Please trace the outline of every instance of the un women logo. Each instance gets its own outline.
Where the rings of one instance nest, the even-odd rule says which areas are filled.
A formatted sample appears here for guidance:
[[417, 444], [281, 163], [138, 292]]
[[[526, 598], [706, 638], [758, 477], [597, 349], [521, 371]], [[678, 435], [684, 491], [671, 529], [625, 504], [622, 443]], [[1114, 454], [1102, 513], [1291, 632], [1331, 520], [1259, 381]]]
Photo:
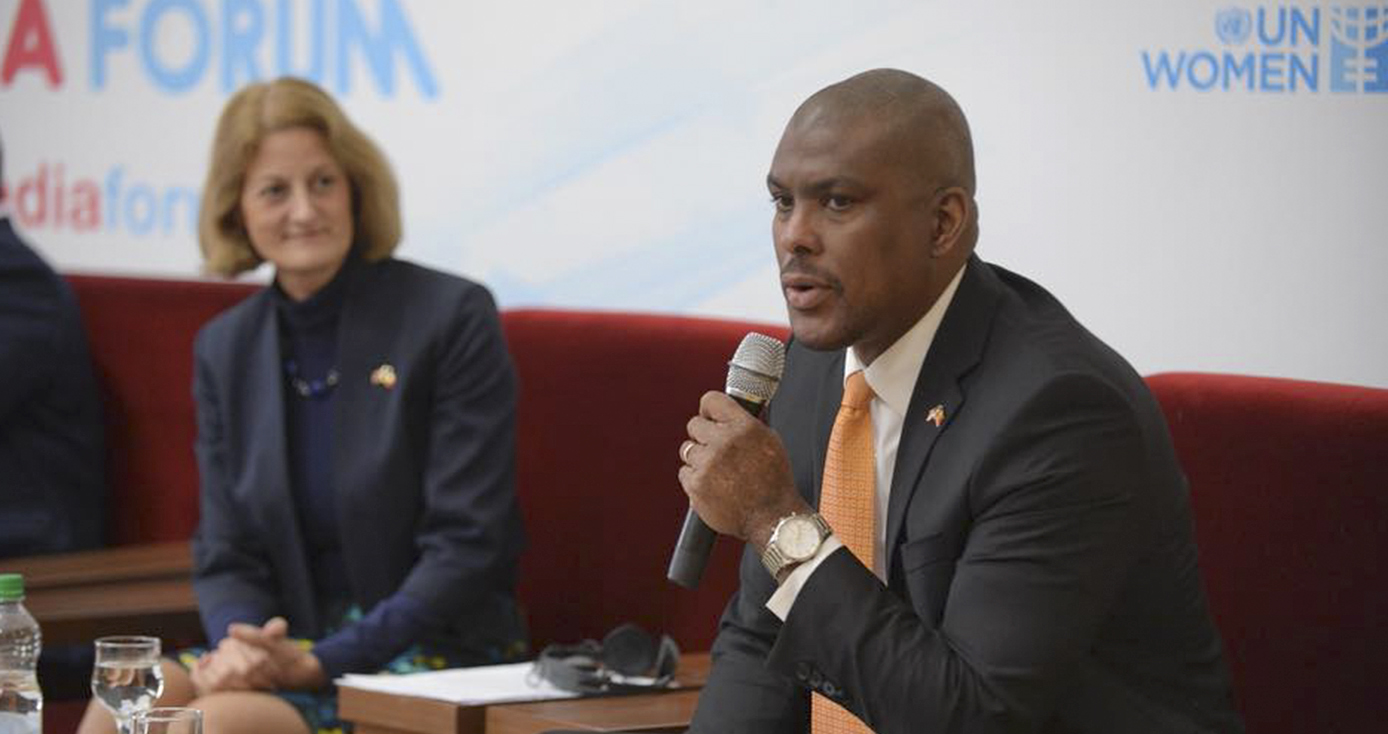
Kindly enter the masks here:
[[1388, 92], [1388, 6], [1352, 7], [1332, 6], [1330, 10], [1331, 40], [1330, 67], [1330, 89], [1337, 92]]
[[1250, 11], [1244, 8], [1230, 7], [1217, 12], [1215, 20], [1215, 27], [1218, 37], [1227, 45], [1241, 44], [1249, 38], [1252, 26], [1252, 15]]

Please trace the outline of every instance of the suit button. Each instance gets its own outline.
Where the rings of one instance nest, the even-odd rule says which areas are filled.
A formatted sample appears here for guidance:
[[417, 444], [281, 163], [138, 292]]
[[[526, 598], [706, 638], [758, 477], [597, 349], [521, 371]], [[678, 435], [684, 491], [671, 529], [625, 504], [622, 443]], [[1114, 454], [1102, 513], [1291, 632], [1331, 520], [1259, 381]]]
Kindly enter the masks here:
[[831, 698], [837, 699], [841, 691], [836, 685], [829, 681], [825, 681], [822, 687], [823, 694]]

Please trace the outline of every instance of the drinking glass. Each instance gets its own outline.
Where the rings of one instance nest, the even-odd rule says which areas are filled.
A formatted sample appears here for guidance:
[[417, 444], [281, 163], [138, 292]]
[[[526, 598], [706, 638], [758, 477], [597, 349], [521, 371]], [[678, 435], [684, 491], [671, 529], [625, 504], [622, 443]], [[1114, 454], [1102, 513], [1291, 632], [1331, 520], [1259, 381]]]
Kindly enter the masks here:
[[134, 714], [134, 734], [202, 734], [202, 713], [199, 709], [180, 707], [158, 707]]
[[92, 680], [92, 693], [115, 717], [120, 734], [132, 734], [132, 718], [136, 714], [150, 709], [163, 690], [163, 678], [160, 663], [161, 642], [158, 637], [131, 636], [102, 637], [95, 641], [95, 661]]

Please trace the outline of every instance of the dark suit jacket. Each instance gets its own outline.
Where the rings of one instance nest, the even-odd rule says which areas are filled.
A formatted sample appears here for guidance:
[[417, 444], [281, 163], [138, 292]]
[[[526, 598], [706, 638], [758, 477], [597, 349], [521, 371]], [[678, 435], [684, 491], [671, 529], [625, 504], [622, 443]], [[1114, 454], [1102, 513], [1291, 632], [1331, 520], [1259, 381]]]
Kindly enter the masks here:
[[[714, 648], [715, 668], [701, 699], [693, 732], [804, 732], [808, 690], [815, 689], [854, 711], [878, 732], [1092, 732], [1096, 734], [1239, 731], [1218, 636], [1207, 610], [1198, 570], [1186, 489], [1163, 417], [1142, 380], [1119, 356], [1081, 327], [1043, 288], [974, 257], [971, 261], [920, 371], [902, 433], [889, 502], [886, 535], [888, 585], [884, 586], [844, 548], [834, 553], [811, 575], [783, 624], [763, 606], [776, 585], [750, 550], [743, 559], [740, 589], [725, 613]], [[788, 448], [798, 489], [816, 504], [829, 435], [842, 393], [843, 355], [791, 347], [782, 385], [772, 404], [771, 423]], [[948, 417], [939, 428], [925, 418], [936, 404]]]
[[7, 217], [0, 217], [0, 509], [0, 558], [99, 547], [104, 537], [106, 491], [100, 402], [80, 312], [69, 285], [20, 239]]
[[[364, 611], [396, 591], [421, 602], [432, 617], [453, 620], [443, 639], [428, 641], [465, 650], [522, 639], [512, 591], [523, 536], [514, 486], [515, 376], [492, 297], [481, 285], [401, 261], [387, 260], [352, 269], [339, 322], [333, 453], [341, 545], [354, 600]], [[332, 621], [318, 618], [306, 556], [288, 478], [284, 408], [285, 387], [274, 304], [268, 290], [256, 294], [211, 321], [196, 338], [195, 392], [199, 428], [196, 450], [201, 476], [201, 520], [194, 538], [195, 587], [203, 612], [226, 605], [255, 608], [262, 617], [285, 615], [294, 635], [317, 638]], [[373, 371], [385, 364], [393, 366], [397, 382], [389, 388], [372, 382]]]

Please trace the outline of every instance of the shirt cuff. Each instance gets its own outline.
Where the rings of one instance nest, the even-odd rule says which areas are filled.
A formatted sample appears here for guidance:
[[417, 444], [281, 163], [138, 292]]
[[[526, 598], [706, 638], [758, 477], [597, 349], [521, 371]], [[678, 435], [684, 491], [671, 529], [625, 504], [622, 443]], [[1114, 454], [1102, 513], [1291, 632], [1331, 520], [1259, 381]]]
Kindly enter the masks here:
[[765, 604], [766, 608], [774, 614], [784, 623], [801, 589], [815, 569], [832, 553], [842, 547], [842, 543], [832, 533], [821, 545], [813, 557], [796, 567]]

